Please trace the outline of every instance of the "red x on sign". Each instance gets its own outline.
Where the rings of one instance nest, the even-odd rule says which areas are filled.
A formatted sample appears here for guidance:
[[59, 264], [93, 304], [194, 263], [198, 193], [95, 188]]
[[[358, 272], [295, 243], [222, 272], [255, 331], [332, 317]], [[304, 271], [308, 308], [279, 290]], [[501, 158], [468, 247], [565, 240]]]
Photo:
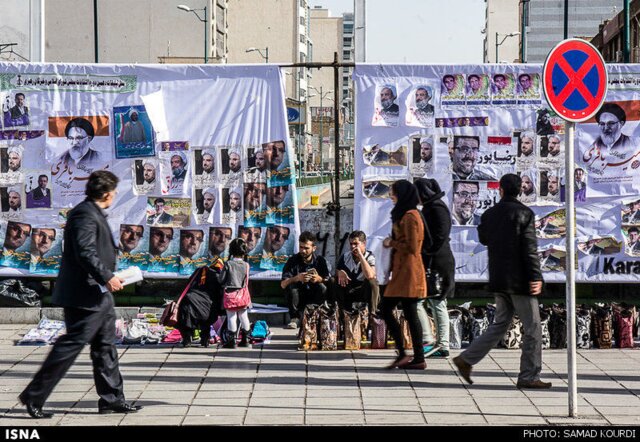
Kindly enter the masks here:
[[601, 55], [595, 47], [586, 41], [577, 39], [569, 39], [558, 44], [549, 54], [543, 67], [543, 89], [547, 100], [554, 111], [566, 120], [576, 122], [584, 121], [590, 118], [598, 111], [605, 99], [607, 87], [607, 72]]

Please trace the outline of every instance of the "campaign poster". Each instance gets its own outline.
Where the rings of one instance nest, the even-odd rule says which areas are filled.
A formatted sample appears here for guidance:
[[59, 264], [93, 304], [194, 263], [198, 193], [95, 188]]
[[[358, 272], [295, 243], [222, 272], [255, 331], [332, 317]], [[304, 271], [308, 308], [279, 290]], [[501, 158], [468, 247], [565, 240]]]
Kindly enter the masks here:
[[50, 172], [46, 170], [39, 171], [35, 170], [27, 170], [25, 172], [24, 191], [27, 209], [52, 209], [52, 195], [50, 185]]
[[619, 254], [622, 250], [622, 242], [616, 238], [612, 237], [590, 237], [586, 238], [583, 238], [577, 242], [577, 249], [583, 254], [592, 256], [605, 255], [612, 255]]
[[135, 195], [144, 195], [159, 194], [161, 193], [159, 175], [159, 161], [155, 158], [147, 158], [143, 159], [135, 159], [132, 166], [133, 178], [133, 190]]
[[587, 175], [587, 197], [607, 197], [613, 195], [634, 195], [640, 193], [640, 141], [638, 125], [640, 106], [640, 101], [635, 100], [631, 101], [605, 102], [594, 118], [582, 123], [577, 126], [577, 137], [578, 151], [576, 155], [577, 166], [583, 168]]
[[522, 104], [541, 105], [541, 77], [539, 73], [525, 72], [519, 74], [516, 87], [516, 91], [518, 102], [518, 104]]
[[540, 184], [539, 189], [538, 202], [541, 204], [552, 204], [559, 205], [562, 201], [562, 187], [564, 176], [563, 169], [557, 168], [559, 169], [543, 170], [539, 170], [539, 182]]
[[218, 204], [218, 197], [219, 193], [216, 187], [209, 187], [202, 189], [194, 189], [194, 217], [197, 225], [206, 224], [213, 224], [217, 218]]
[[188, 227], [190, 223], [191, 203], [191, 199], [187, 198], [148, 197], [147, 202], [146, 214], [147, 216], [147, 225], [154, 226]]
[[565, 120], [559, 116], [551, 108], [541, 108], [536, 111], [536, 135], [552, 135], [554, 134], [565, 135]]
[[178, 150], [177, 151], [161, 152], [159, 157], [161, 176], [161, 193], [164, 195], [183, 195], [188, 193], [190, 188], [191, 165], [189, 161], [189, 156], [187, 152]]
[[243, 189], [239, 187], [235, 188], [231, 188], [223, 187], [221, 192], [222, 196], [222, 224], [227, 225], [234, 225], [241, 224], [243, 220]]
[[292, 234], [294, 228], [291, 226], [276, 225], [265, 228], [265, 236], [263, 244], [262, 257], [260, 264], [260, 268], [264, 270], [269, 270], [282, 271], [285, 263], [293, 254], [295, 238]]
[[192, 149], [194, 158], [193, 167], [193, 185], [197, 188], [214, 187], [217, 181], [216, 166], [216, 157], [215, 148], [211, 147], [196, 147]]
[[179, 274], [191, 275], [197, 268], [208, 265], [206, 232], [205, 229], [196, 229], [191, 228], [180, 230], [179, 260], [180, 264]]
[[511, 105], [516, 104], [516, 82], [512, 73], [495, 73], [491, 78], [491, 102], [495, 105]]
[[220, 181], [226, 186], [231, 187], [235, 187], [241, 184], [242, 180], [242, 149], [239, 147], [226, 147], [218, 149], [220, 160]]
[[290, 224], [294, 223], [295, 211], [293, 200], [293, 191], [289, 185], [279, 186], [267, 187], [267, 207], [266, 224]]
[[57, 274], [59, 271], [62, 255], [63, 230], [50, 227], [34, 227], [31, 234], [30, 255], [30, 264], [29, 269], [30, 273], [39, 274]]
[[20, 269], [29, 269], [31, 261], [31, 233], [32, 227], [30, 224], [12, 221], [6, 223], [6, 232], [4, 237], [2, 258], [0, 260], [0, 266], [9, 267]]
[[501, 171], [505, 169], [504, 161], [500, 159], [491, 160], [494, 153], [491, 149], [495, 149], [495, 146], [481, 145], [479, 136], [471, 135], [457, 135], [453, 137], [453, 146], [450, 151], [451, 165], [451, 174], [452, 180], [491, 181], [496, 181], [500, 176]]
[[521, 190], [517, 198], [521, 202], [526, 205], [536, 204], [537, 200], [538, 190], [538, 185], [539, 171], [535, 169], [527, 169], [529, 170], [524, 170], [517, 173], [520, 177], [522, 181]]
[[410, 137], [411, 155], [411, 166], [410, 171], [412, 176], [418, 178], [428, 177], [429, 178], [433, 176], [434, 168], [434, 160], [433, 149], [434, 143], [432, 135], [417, 135]]
[[14, 91], [12, 92], [0, 93], [0, 100], [2, 103], [2, 114], [1, 127], [5, 130], [28, 130], [32, 123], [32, 109], [29, 102], [29, 93], [21, 91]]
[[452, 226], [476, 227], [480, 224], [480, 220], [482, 213], [499, 202], [500, 198], [499, 193], [499, 182], [466, 181], [454, 181], [452, 187], [451, 206]]
[[54, 208], [73, 207], [85, 199], [86, 180], [93, 171], [106, 169], [111, 170], [112, 160], [112, 145], [109, 130], [110, 119], [108, 115], [87, 115], [83, 116], [64, 116], [48, 117], [48, 134], [46, 144], [46, 159], [51, 165], [51, 174]]
[[498, 178], [508, 173], [515, 173], [517, 157], [516, 149], [513, 144], [513, 140], [511, 136], [487, 136], [487, 149], [483, 149], [485, 153], [478, 156], [477, 164], [479, 168], [483, 167], [494, 174]]
[[434, 98], [434, 89], [432, 86], [423, 84], [415, 87], [409, 94], [406, 101], [406, 110], [405, 124], [409, 126], [425, 128], [434, 128], [434, 114], [435, 108], [432, 102]]
[[517, 148], [516, 167], [518, 171], [526, 170], [534, 168], [537, 166], [538, 157], [536, 149], [536, 136], [533, 131], [524, 129], [525, 130], [515, 130], [512, 134], [514, 144]]
[[633, 199], [627, 199], [622, 201], [621, 208], [621, 220], [622, 224], [633, 225], [640, 225], [640, 199], [635, 198]]
[[260, 183], [244, 183], [244, 226], [249, 227], [261, 227], [266, 226], [267, 208], [267, 188], [266, 184]]
[[256, 271], [262, 270], [260, 266], [262, 259], [262, 252], [265, 228], [255, 227], [251, 227], [240, 225], [237, 229], [237, 237], [243, 239], [247, 244], [248, 253], [247, 257], [247, 261], [250, 265], [250, 269]]
[[133, 106], [119, 106], [113, 108], [114, 128], [114, 137], [116, 158], [120, 159], [151, 156], [155, 156], [155, 133], [152, 125], [144, 105], [137, 105]]
[[490, 83], [488, 75], [477, 73], [471, 73], [466, 76], [466, 85], [465, 90], [466, 100], [468, 105], [488, 105], [490, 102]]
[[6, 147], [0, 147], [0, 186], [13, 185], [24, 182], [23, 165], [23, 156], [25, 152], [25, 147], [20, 144], [16, 144]]
[[18, 185], [10, 187], [0, 187], [0, 218], [9, 221], [21, 221], [24, 217], [24, 212], [22, 187]]
[[448, 73], [443, 76], [441, 80], [441, 102], [443, 107], [458, 105], [465, 105], [465, 75], [458, 73]]
[[394, 84], [384, 84], [376, 86], [376, 95], [374, 101], [374, 113], [372, 117], [372, 126], [393, 127], [397, 127], [399, 118], [399, 106], [397, 103], [397, 86]]
[[126, 269], [133, 266], [138, 267], [143, 271], [147, 270], [149, 259], [148, 251], [149, 249], [149, 226], [134, 224], [121, 224], [118, 235], [118, 245], [119, 249], [118, 256], [118, 270]]
[[395, 181], [390, 179], [378, 180], [363, 180], [362, 185], [362, 191], [365, 198], [372, 199], [390, 199], [389, 193], [392, 185]]
[[363, 147], [363, 159], [365, 164], [369, 166], [393, 166], [406, 167], [408, 162], [407, 146], [403, 144], [398, 146], [382, 146], [376, 143], [375, 145]]
[[[254, 183], [267, 183], [270, 164], [267, 163], [265, 152], [261, 146], [256, 147], [248, 147], [246, 153], [247, 162], [244, 175], [244, 182], [247, 183], [251, 182]], [[267, 148], [273, 150], [272, 146]]]
[[541, 270], [545, 272], [564, 272], [566, 267], [566, 251], [563, 246], [553, 245], [550, 247], [538, 250], [538, 255], [540, 262]]
[[171, 227], [151, 227], [149, 230], [149, 241], [148, 254], [149, 258], [147, 269], [148, 272], [178, 272], [180, 267], [180, 259], [179, 254], [180, 240], [179, 229]]
[[[228, 250], [229, 244], [233, 237], [233, 228], [224, 226], [215, 226], [209, 228], [208, 240], [207, 255], [211, 263], [217, 258], [227, 259], [229, 255]], [[248, 232], [245, 236], [249, 236]]]
[[160, 143], [160, 152], [186, 151], [188, 151], [190, 148], [189, 142], [185, 141], [164, 141]]
[[536, 235], [538, 239], [554, 239], [563, 238], [566, 233], [566, 210], [563, 208], [548, 213], [542, 216], [536, 218], [535, 223]]
[[263, 151], [268, 168], [267, 179], [267, 185], [272, 186], [294, 184], [295, 176], [292, 166], [292, 161], [290, 157], [286, 142], [282, 140], [278, 140], [262, 144]]
[[537, 136], [538, 148], [538, 165], [542, 168], [555, 169], [564, 167], [565, 157], [564, 135], [556, 134], [552, 134], [550, 135], [545, 135]]

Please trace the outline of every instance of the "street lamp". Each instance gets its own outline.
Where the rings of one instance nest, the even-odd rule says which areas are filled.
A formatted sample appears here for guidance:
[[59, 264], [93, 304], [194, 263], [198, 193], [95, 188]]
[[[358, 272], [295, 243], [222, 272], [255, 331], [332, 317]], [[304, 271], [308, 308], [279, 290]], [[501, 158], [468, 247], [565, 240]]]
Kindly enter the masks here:
[[495, 43], [495, 62], [499, 64], [498, 52], [500, 44], [501, 46], [507, 38], [520, 35], [520, 32], [512, 32], [503, 36], [504, 37], [499, 43], [498, 40], [499, 34], [500, 33], [496, 32]]
[[[183, 11], [188, 12], [193, 12], [199, 20], [205, 24], [205, 31], [204, 60], [205, 64], [208, 64], [209, 54], [208, 48], [209, 42], [209, 17], [207, 13], [207, 6], [201, 9], [193, 9], [188, 6], [182, 4], [177, 6], [177, 8]], [[200, 17], [197, 11], [204, 11], [204, 19]]]
[[265, 64], [266, 62], [268, 65], [269, 55], [269, 49], [268, 47], [264, 48], [264, 55], [262, 51], [263, 50], [253, 47], [249, 48], [248, 47], [245, 51], [246, 53], [253, 52], [257, 51], [265, 60]]
[[[320, 151], [320, 163], [321, 173], [325, 172], [324, 171], [323, 162], [323, 123], [324, 115], [320, 115], [320, 141], [319, 145]], [[319, 90], [312, 86], [307, 87], [314, 90], [319, 93], [320, 101], [320, 109], [321, 114], [324, 114], [322, 103], [324, 97], [333, 93], [333, 90], [330, 90], [323, 93], [323, 87], [321, 85]]]

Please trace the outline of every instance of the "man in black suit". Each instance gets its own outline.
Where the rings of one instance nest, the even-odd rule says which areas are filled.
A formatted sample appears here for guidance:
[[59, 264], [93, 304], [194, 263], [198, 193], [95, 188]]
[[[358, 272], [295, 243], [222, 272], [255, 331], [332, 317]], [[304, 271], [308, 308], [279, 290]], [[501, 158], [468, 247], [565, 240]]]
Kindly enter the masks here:
[[169, 225], [173, 220], [173, 216], [168, 213], [164, 211], [165, 204], [165, 200], [162, 198], [156, 198], [154, 201], [154, 205], [156, 212], [155, 214], [148, 217], [148, 225]]
[[119, 370], [117, 350], [115, 346], [115, 319], [113, 292], [123, 289], [122, 280], [113, 274], [116, 264], [117, 247], [106, 219], [105, 211], [114, 201], [118, 179], [112, 172], [101, 170], [90, 175], [85, 192], [87, 198], [69, 212], [64, 234], [65, 245], [58, 278], [53, 293], [53, 303], [63, 307], [67, 331], [54, 345], [42, 366], [26, 389], [18, 396], [32, 418], [50, 418], [53, 414], [42, 409], [43, 405], [55, 386], [65, 374], [86, 344], [90, 342], [95, 385], [99, 396], [98, 407], [100, 414], [137, 412], [141, 407], [125, 403], [122, 377]]

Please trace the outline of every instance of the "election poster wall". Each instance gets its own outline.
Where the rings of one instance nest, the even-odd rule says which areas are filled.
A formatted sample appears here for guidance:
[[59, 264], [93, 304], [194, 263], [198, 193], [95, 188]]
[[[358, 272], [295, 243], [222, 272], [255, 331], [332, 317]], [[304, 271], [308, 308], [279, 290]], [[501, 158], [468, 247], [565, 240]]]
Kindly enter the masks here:
[[137, 266], [149, 277], [186, 277], [199, 267], [211, 264], [217, 258], [227, 259], [229, 242], [240, 236], [248, 243], [253, 278], [279, 278], [285, 261], [296, 252], [299, 229], [292, 148], [289, 142], [284, 89], [279, 67], [259, 65], [243, 66], [157, 66], [0, 63], [0, 243], [0, 275], [57, 275], [64, 246], [63, 229], [69, 210], [85, 199], [84, 190], [89, 175], [96, 170], [112, 170], [120, 179], [115, 203], [108, 211], [108, 219], [119, 254], [118, 269]]
[[[523, 180], [518, 199], [534, 211], [539, 260], [546, 281], [563, 283], [566, 264], [565, 238], [567, 222], [576, 222], [577, 282], [614, 282], [637, 281], [640, 276], [640, 65], [608, 65], [609, 87], [603, 108], [591, 119], [577, 125], [575, 141], [575, 162], [571, 176], [565, 176], [565, 147], [567, 143], [564, 121], [551, 110], [541, 89], [542, 66], [534, 64], [466, 65], [363, 65], [356, 66], [353, 77], [357, 97], [356, 122], [356, 180], [354, 228], [363, 230], [370, 239], [368, 245], [374, 253], [380, 253], [382, 240], [391, 233], [389, 188], [399, 179], [435, 178], [445, 192], [443, 199], [450, 208], [452, 220], [451, 244], [456, 261], [456, 278], [460, 281], [479, 282], [488, 280], [488, 251], [478, 240], [477, 228], [483, 212], [500, 201], [498, 178], [507, 173], [517, 173]], [[570, 178], [575, 182], [575, 214], [567, 214], [564, 208], [566, 183]]]

